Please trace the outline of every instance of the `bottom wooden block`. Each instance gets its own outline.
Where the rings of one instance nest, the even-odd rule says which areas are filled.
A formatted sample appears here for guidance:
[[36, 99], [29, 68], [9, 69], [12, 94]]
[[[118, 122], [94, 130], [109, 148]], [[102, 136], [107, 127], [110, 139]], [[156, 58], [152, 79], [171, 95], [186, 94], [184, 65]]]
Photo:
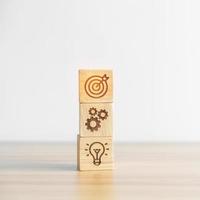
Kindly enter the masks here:
[[113, 167], [113, 154], [112, 141], [112, 137], [80, 137], [78, 134], [77, 143], [78, 146], [77, 151], [77, 159], [78, 169], [81, 170], [105, 170], [112, 169]]

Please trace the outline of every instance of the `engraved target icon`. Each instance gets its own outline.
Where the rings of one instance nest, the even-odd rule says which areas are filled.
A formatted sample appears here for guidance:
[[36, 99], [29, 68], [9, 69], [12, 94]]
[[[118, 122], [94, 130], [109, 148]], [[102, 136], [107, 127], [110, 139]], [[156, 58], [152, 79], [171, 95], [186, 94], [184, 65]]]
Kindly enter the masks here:
[[105, 74], [102, 76], [95, 75], [88, 78], [85, 83], [85, 91], [87, 94], [89, 96], [93, 98], [100, 98], [104, 96], [107, 92], [108, 91], [108, 87], [107, 80], [110, 78]]

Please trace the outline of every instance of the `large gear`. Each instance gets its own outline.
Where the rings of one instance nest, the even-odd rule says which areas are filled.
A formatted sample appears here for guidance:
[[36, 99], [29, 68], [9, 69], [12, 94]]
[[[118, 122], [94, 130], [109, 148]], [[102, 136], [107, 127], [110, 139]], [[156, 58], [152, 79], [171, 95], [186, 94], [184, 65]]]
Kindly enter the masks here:
[[95, 116], [97, 113], [97, 109], [93, 107], [89, 109], [89, 113], [91, 116]]
[[98, 113], [98, 116], [100, 120], [104, 120], [107, 119], [108, 115], [108, 113], [105, 109], [101, 109]]
[[91, 118], [87, 119], [87, 122], [85, 124], [88, 130], [92, 131], [90, 132], [97, 131], [101, 126], [101, 121], [96, 117], [89, 117]]

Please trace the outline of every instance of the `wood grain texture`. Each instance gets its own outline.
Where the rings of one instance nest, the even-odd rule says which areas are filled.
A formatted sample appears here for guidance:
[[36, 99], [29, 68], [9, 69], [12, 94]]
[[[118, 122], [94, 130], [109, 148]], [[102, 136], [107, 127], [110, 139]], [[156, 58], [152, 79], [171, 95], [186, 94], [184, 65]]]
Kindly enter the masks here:
[[83, 137], [94, 137], [98, 136], [102, 137], [108, 136], [112, 136], [113, 129], [112, 128], [112, 103], [100, 103], [94, 104], [80, 104], [80, 127], [79, 132], [82, 138]]
[[129, 144], [115, 145], [115, 169], [111, 171], [77, 171], [76, 166], [76, 145], [64, 143], [57, 144], [33, 143], [24, 143], [18, 144], [0, 143], [0, 200], [81, 200], [131, 200], [135, 199], [140, 200], [200, 200], [200, 144]]
[[[112, 102], [113, 100], [113, 79], [112, 70], [79, 70], [79, 99], [80, 103], [102, 102]], [[106, 76], [108, 79], [103, 80]]]
[[78, 162], [78, 169], [83, 171], [84, 170], [111, 170], [113, 167], [113, 152], [112, 141], [112, 137], [82, 137], [78, 136]]

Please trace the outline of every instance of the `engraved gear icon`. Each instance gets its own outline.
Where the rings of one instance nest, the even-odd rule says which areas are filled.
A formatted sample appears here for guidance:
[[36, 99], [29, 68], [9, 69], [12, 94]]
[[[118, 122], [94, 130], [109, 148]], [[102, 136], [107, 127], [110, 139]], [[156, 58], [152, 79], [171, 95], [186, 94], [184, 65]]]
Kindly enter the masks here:
[[96, 117], [92, 117], [88, 119], [87, 118], [87, 122], [85, 124], [88, 130], [92, 131], [90, 132], [97, 131], [101, 126], [101, 121]]
[[89, 109], [89, 114], [93, 116], [95, 116], [97, 113], [97, 109], [93, 107]]
[[98, 116], [100, 120], [104, 120], [107, 119], [108, 115], [108, 113], [105, 109], [101, 109], [98, 113]]

